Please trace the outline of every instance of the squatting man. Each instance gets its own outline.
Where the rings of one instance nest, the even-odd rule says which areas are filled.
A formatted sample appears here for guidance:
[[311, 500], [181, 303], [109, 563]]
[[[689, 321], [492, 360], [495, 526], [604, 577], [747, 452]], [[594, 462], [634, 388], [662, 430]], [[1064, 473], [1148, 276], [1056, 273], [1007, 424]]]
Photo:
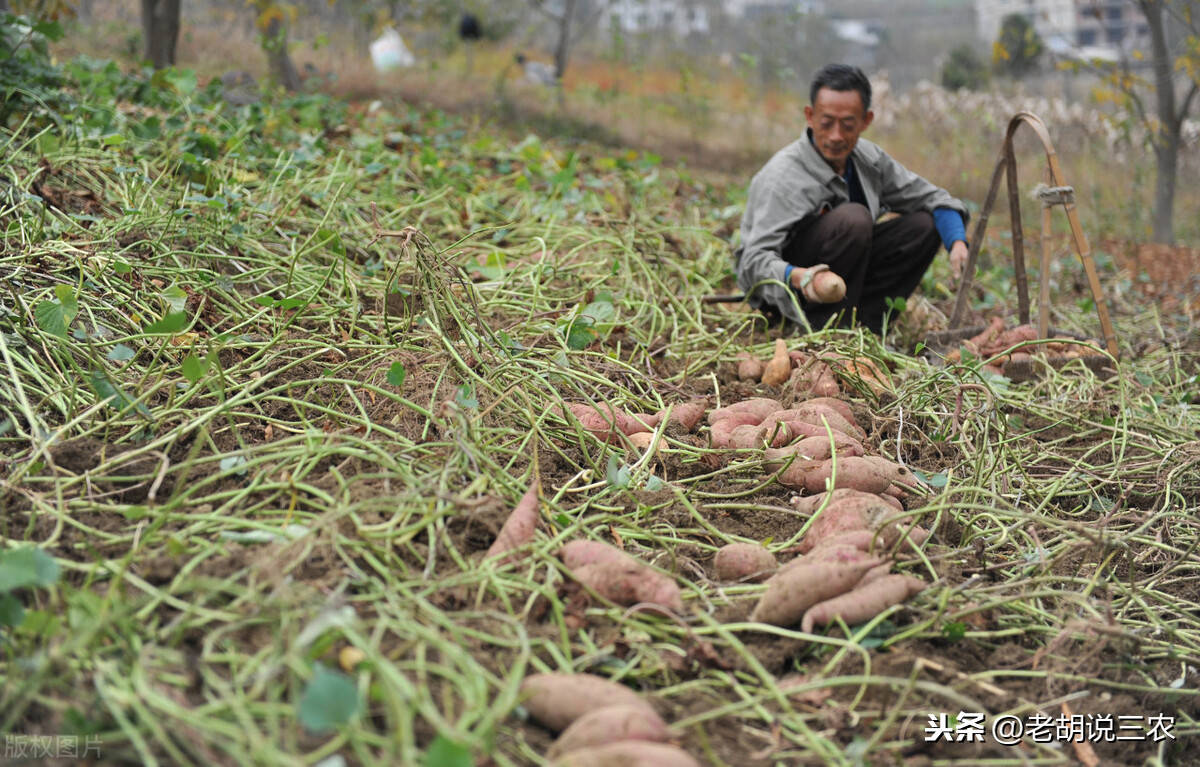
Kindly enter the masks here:
[[[830, 63], [819, 70], [810, 85], [810, 104], [804, 108], [807, 134], [777, 152], [752, 179], [741, 227], [741, 243], [734, 255], [737, 281], [752, 306], [802, 325], [800, 310], [813, 328], [823, 327], [832, 319], [844, 327], [855, 320], [880, 335], [890, 298], [907, 298], [916, 288], [942, 243], [947, 248], [954, 278], [958, 280], [969, 255], [965, 235], [966, 208], [960, 200], [899, 164], [875, 144], [860, 137], [873, 121], [870, 80], [856, 67]], [[899, 214], [880, 221], [884, 213]]]

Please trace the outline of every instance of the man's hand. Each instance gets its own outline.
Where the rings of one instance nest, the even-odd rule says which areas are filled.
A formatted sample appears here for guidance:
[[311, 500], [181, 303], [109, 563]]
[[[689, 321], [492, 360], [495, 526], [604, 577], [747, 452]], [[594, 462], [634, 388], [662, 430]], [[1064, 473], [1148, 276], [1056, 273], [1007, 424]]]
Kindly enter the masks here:
[[953, 279], [957, 282], [961, 281], [962, 275], [968, 260], [969, 251], [966, 243], [961, 240], [957, 240], [952, 246], [949, 252], [949, 261]]

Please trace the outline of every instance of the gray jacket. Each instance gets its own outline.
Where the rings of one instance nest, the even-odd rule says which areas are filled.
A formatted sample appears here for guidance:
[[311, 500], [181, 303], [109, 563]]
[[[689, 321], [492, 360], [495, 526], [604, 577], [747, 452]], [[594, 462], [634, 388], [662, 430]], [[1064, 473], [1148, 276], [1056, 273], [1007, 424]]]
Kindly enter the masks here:
[[[754, 307], [770, 304], [793, 322], [801, 322], [789, 290], [780, 284], [754, 285], [764, 280], [783, 281], [787, 262], [780, 256], [784, 241], [792, 227], [807, 217], [819, 214], [823, 207], [834, 207], [849, 200], [847, 184], [822, 158], [806, 134], [776, 153], [752, 179], [741, 226], [741, 242], [734, 254], [738, 287], [749, 295], [747, 300]], [[905, 168], [870, 141], [859, 139], [851, 156], [873, 220], [889, 210], [902, 213], [946, 207], [959, 211], [966, 221], [967, 213], [964, 204], [944, 190]]]

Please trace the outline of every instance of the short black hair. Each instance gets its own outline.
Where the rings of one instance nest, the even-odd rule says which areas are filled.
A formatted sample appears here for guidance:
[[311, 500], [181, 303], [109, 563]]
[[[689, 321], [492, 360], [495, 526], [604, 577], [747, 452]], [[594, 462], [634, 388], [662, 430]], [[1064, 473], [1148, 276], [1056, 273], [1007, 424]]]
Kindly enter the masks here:
[[817, 71], [812, 81], [810, 91], [810, 103], [815, 105], [816, 98], [819, 90], [825, 88], [840, 92], [857, 91], [860, 95], [863, 105], [864, 113], [870, 109], [871, 99], [871, 86], [867, 77], [858, 67], [842, 64], [827, 64]]

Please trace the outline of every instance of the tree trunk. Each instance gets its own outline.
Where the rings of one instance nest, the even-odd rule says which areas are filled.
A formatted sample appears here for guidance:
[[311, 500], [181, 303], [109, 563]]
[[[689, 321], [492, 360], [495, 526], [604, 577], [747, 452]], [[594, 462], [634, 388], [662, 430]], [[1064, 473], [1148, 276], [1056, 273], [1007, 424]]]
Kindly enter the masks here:
[[155, 70], [173, 66], [176, 62], [176, 48], [180, 27], [181, 0], [142, 0], [141, 4], [144, 41], [144, 58], [150, 61]]
[[268, 57], [270, 70], [277, 81], [289, 92], [295, 92], [301, 89], [301, 81], [297, 70], [288, 53], [288, 28], [286, 24], [279, 16], [275, 16], [270, 21], [265, 32], [264, 47]]
[[1153, 216], [1153, 237], [1156, 242], [1174, 244], [1173, 221], [1173, 207], [1176, 188], [1176, 174], [1180, 141], [1181, 121], [1176, 114], [1176, 96], [1172, 79], [1173, 64], [1166, 38], [1163, 0], [1138, 0], [1147, 22], [1150, 34], [1156, 100], [1157, 126], [1150, 126], [1156, 162], [1155, 206]]
[[570, 36], [571, 21], [576, 9], [576, 0], [565, 0], [564, 6], [559, 19], [559, 31], [554, 54], [555, 70], [555, 76], [560, 86], [567, 67], [571, 43]]

